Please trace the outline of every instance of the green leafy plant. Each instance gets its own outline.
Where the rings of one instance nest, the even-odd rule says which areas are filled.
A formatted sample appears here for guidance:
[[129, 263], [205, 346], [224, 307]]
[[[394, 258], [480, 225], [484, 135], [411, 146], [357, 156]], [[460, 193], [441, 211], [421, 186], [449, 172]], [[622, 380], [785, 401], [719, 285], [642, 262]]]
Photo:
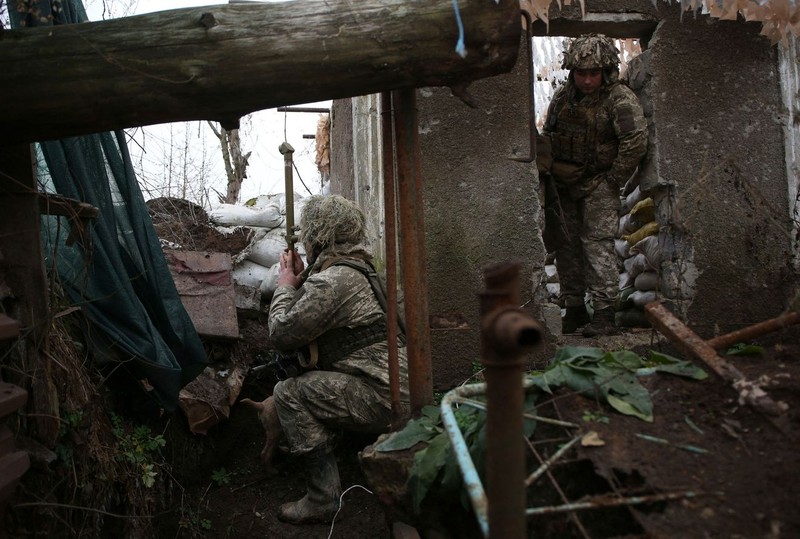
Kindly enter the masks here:
[[583, 422], [594, 422], [599, 423], [608, 424], [610, 420], [609, 417], [599, 412], [588, 410], [584, 410], [582, 417]]
[[[702, 380], [708, 375], [690, 363], [652, 350], [648, 358], [642, 358], [630, 351], [606, 352], [598, 348], [566, 347], [558, 350], [549, 367], [544, 372], [532, 372], [528, 376], [532, 390], [526, 392], [525, 411], [533, 410], [537, 398], [543, 393], [552, 394], [555, 388], [564, 386], [585, 395], [603, 399], [617, 411], [648, 421], [653, 421], [651, 398], [648, 392], [638, 381], [638, 377], [661, 372]], [[428, 406], [422, 409], [421, 417], [408, 422], [404, 429], [396, 432], [375, 446], [376, 451], [408, 450], [418, 446], [407, 484], [415, 511], [419, 512], [423, 500], [434, 489], [441, 496], [461, 495], [462, 504], [467, 508], [469, 501], [461, 486], [462, 480], [449, 438], [442, 422], [438, 406]], [[486, 416], [479, 398], [475, 406], [463, 404], [453, 412], [478, 473], [485, 469], [486, 445]], [[524, 424], [524, 435], [530, 439], [536, 427], [535, 413], [526, 413]], [[608, 422], [609, 418], [599, 413], [586, 410], [583, 416], [584, 421]]]
[[737, 343], [731, 347], [726, 351], [726, 355], [741, 356], [759, 356], [764, 354], [764, 348], [760, 346], [751, 344]]
[[156, 466], [155, 457], [159, 456], [161, 448], [166, 445], [166, 441], [162, 435], [154, 435], [149, 427], [142, 425], [127, 427], [119, 416], [111, 413], [112, 431], [117, 438], [118, 450], [117, 459], [125, 461], [139, 469], [141, 482], [148, 488], [155, 484], [155, 479], [158, 474], [155, 470]]
[[230, 483], [231, 478], [229, 473], [224, 467], [214, 470], [211, 475], [211, 479], [219, 486], [226, 485]]
[[653, 421], [652, 401], [648, 391], [638, 382], [638, 377], [661, 372], [702, 380], [708, 376], [706, 372], [690, 363], [652, 350], [648, 358], [643, 358], [632, 352], [625, 350], [606, 352], [599, 348], [577, 347], [563, 347], [557, 351], [553, 361], [545, 371], [531, 375], [530, 380], [537, 387], [550, 395], [555, 387], [565, 386], [584, 395], [603, 399], [618, 412], [636, 417], [649, 422]]

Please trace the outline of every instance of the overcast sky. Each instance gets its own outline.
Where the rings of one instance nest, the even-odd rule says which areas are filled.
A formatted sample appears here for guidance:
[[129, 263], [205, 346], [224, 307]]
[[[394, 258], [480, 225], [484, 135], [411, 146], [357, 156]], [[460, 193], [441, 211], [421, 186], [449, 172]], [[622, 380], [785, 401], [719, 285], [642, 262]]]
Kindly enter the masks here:
[[[283, 192], [285, 175], [282, 156], [277, 149], [285, 139], [295, 150], [294, 160], [299, 172], [295, 174], [295, 191], [308, 196], [308, 191], [300, 184], [299, 177], [314, 192], [319, 192], [320, 179], [315, 162], [315, 144], [313, 139], [304, 139], [303, 135], [315, 135], [319, 115], [314, 113], [282, 113], [273, 108], [254, 113], [243, 119], [240, 131], [244, 152], [251, 151], [248, 169], [248, 176], [242, 187], [241, 201], [263, 194]], [[218, 141], [204, 123], [191, 122], [186, 135], [186, 124], [176, 125], [170, 130], [168, 126], [151, 126], [131, 132], [137, 138], [137, 143], [130, 142], [129, 146], [135, 165], [144, 167], [143, 177], [145, 184], [143, 190], [147, 199], [154, 178], [164, 177], [163, 157], [168, 151], [164, 149], [171, 139], [181, 145], [188, 139], [194, 147], [195, 160], [199, 160], [205, 144], [205, 154], [211, 162], [211, 168], [205, 173], [213, 178], [213, 189], [225, 193], [226, 180]], [[220, 0], [83, 0], [90, 21], [95, 21], [167, 10], [228, 3]], [[330, 101], [317, 103], [301, 104], [295, 106], [330, 107]], [[144, 146], [144, 154], [139, 146]]]

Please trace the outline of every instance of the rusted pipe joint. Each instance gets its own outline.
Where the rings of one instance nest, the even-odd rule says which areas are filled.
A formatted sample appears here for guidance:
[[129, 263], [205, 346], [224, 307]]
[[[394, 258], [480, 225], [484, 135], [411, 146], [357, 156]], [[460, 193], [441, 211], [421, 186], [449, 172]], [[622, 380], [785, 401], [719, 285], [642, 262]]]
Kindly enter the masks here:
[[517, 307], [511, 306], [497, 307], [485, 316], [481, 325], [482, 337], [486, 346], [487, 353], [483, 363], [489, 365], [516, 364], [514, 360], [519, 358], [526, 352], [532, 351], [541, 344], [543, 332], [541, 326], [528, 313]]

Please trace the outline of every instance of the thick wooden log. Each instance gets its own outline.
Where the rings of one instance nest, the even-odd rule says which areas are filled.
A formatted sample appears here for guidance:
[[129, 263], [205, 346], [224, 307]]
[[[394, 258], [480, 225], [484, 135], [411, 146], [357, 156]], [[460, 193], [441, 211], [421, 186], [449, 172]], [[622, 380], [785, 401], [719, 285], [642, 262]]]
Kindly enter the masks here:
[[101, 22], [3, 31], [0, 36], [0, 144], [50, 139], [135, 126], [178, 121], [212, 119], [233, 127], [241, 116], [261, 109], [375, 93], [401, 88], [454, 85], [510, 71], [516, 61], [520, 35], [519, 0], [458, 0], [467, 54], [464, 59], [454, 51], [460, 34], [452, 0], [298, 0], [284, 3], [223, 5], [174, 10]]

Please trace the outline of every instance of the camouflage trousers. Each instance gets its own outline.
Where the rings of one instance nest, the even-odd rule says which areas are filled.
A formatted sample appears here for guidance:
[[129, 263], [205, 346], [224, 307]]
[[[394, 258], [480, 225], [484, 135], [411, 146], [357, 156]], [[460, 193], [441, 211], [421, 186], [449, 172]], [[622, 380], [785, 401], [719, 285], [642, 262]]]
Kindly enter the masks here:
[[339, 372], [314, 370], [280, 382], [275, 386], [273, 394], [279, 419], [293, 455], [302, 455], [319, 448], [332, 448], [337, 431], [342, 430], [382, 433], [390, 430], [392, 414], [389, 388], [384, 391], [378, 390], [364, 378]]
[[559, 277], [562, 301], [565, 307], [584, 305], [584, 299], [587, 292], [591, 295], [594, 310], [614, 307], [618, 293], [619, 277], [616, 254], [614, 248], [614, 239], [618, 228], [620, 202], [618, 190], [607, 182], [603, 182], [583, 198], [573, 198], [567, 190], [559, 189], [560, 200], [568, 235], [565, 241], [555, 250], [556, 264]]

